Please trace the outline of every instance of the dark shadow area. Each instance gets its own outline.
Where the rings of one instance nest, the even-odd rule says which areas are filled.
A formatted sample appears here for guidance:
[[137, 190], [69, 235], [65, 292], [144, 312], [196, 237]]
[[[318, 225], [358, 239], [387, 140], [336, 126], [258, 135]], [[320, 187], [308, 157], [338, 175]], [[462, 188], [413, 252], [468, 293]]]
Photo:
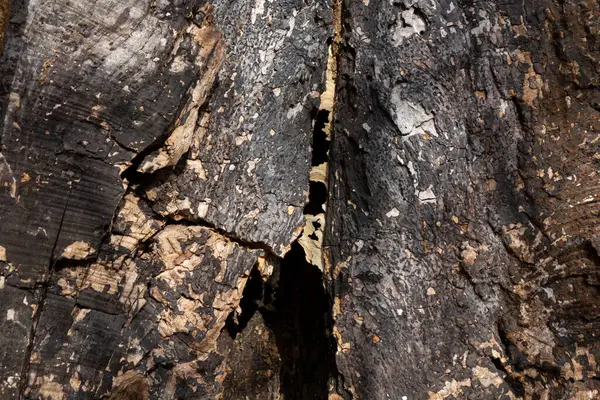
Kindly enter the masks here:
[[[329, 379], [338, 377], [335, 361], [336, 344], [332, 334], [333, 324], [331, 299], [323, 284], [323, 275], [317, 267], [307, 262], [305, 252], [298, 242], [294, 242], [268, 281], [264, 283], [258, 268], [254, 268], [244, 289], [240, 303], [241, 313], [237, 316], [234, 311], [228, 316], [225, 328], [231, 338], [235, 339], [248, 325], [256, 311], [260, 312], [265, 325], [273, 333], [277, 350], [281, 359], [281, 368], [279, 372], [281, 394], [286, 400], [327, 399], [329, 392]], [[329, 110], [319, 110], [314, 118], [312, 166], [317, 166], [327, 162], [330, 143], [324, 130], [329, 118]], [[309, 181], [309, 199], [304, 209], [304, 214], [316, 215], [324, 212], [323, 205], [327, 202], [328, 190], [324, 183], [316, 181]], [[320, 222], [312, 222], [315, 229], [321, 228]], [[310, 238], [317, 240], [317, 236], [313, 234]]]
[[304, 209], [304, 214], [315, 215], [320, 213], [324, 213], [323, 204], [325, 204], [327, 199], [328, 194], [328, 190], [324, 183], [315, 181], [309, 181], [309, 200]]
[[336, 345], [332, 333], [333, 323], [330, 298], [323, 285], [323, 275], [317, 267], [306, 262], [304, 250], [296, 241], [271, 277], [265, 284], [257, 268], [253, 270], [245, 287], [240, 305], [242, 312], [236, 319], [233, 313], [228, 317], [225, 328], [232, 338], [236, 338], [249, 323], [256, 311], [260, 312], [267, 327], [273, 332], [278, 352], [281, 358], [280, 383], [281, 393], [287, 400], [328, 399], [328, 385], [330, 377], [337, 377], [337, 369], [335, 363], [335, 353]]
[[[181, 157], [175, 166], [167, 167], [152, 173], [139, 172], [138, 169], [145, 161], [163, 148], [176, 127], [184, 124], [190, 113], [180, 116], [187, 105], [187, 101], [183, 101], [176, 113], [179, 117], [173, 119], [166, 130], [151, 143], [143, 149], [138, 152], [132, 159], [130, 165], [120, 175], [122, 179], [127, 179], [131, 184], [143, 186], [154, 185], [166, 177], [171, 172], [182, 173], [185, 168], [185, 164], [190, 152], [186, 152]], [[208, 102], [206, 102], [198, 109], [198, 122], [203, 114], [208, 108]], [[218, 80], [216, 80], [210, 91], [214, 91], [218, 86]], [[197, 121], [195, 128], [197, 128]]]
[[[324, 130], [329, 118], [329, 110], [319, 110], [316, 115], [313, 129], [312, 150], [312, 159], [311, 164], [313, 167], [328, 162], [329, 158], [328, 153], [331, 144]], [[315, 215], [324, 212], [323, 205], [327, 202], [328, 190], [324, 183], [316, 181], [309, 181], [309, 198], [304, 210], [304, 214]]]
[[254, 314], [262, 304], [263, 294], [263, 283], [261, 274], [255, 266], [251, 272], [243, 292], [240, 302], [241, 314], [236, 317], [234, 312], [230, 313], [226, 321], [225, 328], [232, 339], [235, 339], [238, 333], [245, 329]]
[[311, 162], [312, 166], [317, 166], [328, 161], [328, 153], [330, 146], [330, 142], [327, 137], [325, 130], [324, 130], [329, 118], [329, 110], [320, 109], [317, 114], [315, 120], [313, 132], [312, 149], [312, 160]]
[[295, 242], [281, 263], [277, 288], [275, 293], [274, 312], [264, 312], [263, 317], [266, 323], [275, 333], [276, 341], [282, 360], [282, 366], [280, 374], [281, 394], [287, 399], [328, 399], [328, 381], [331, 376], [336, 376], [335, 355], [335, 342], [332, 335], [333, 320], [331, 314], [330, 299], [323, 285], [322, 274], [318, 268], [306, 262], [304, 250]]

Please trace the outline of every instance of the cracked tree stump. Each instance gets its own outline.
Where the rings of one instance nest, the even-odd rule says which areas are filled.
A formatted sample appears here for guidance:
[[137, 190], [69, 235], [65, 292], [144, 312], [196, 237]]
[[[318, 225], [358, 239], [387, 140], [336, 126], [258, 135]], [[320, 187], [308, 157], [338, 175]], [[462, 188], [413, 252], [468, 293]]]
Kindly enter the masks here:
[[598, 211], [600, 120], [600, 5], [597, 0], [492, 1], [420, 0], [305, 1], [103, 0], [0, 1], [0, 326], [0, 399], [14, 399], [488, 399], [600, 399], [598, 359], [600, 236]]

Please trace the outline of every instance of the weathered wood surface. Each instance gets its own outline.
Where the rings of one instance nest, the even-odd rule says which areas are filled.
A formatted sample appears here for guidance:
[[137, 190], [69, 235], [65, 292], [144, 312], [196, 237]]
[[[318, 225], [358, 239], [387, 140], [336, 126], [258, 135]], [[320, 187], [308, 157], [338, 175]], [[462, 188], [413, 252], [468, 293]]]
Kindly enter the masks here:
[[0, 398], [87, 399], [239, 399], [311, 398], [348, 399], [591, 399], [600, 397], [597, 364], [599, 235], [597, 206], [600, 115], [600, 6], [596, 0], [535, 1], [373, 0], [332, 2], [318, 1], [142, 1], [16, 0], [0, 3], [0, 33], [6, 29], [0, 68], [0, 327]]
[[3, 341], [0, 374], [0, 397], [86, 398], [136, 396], [162, 399], [223, 396], [229, 371], [226, 349], [216, 349], [227, 318], [236, 311], [247, 278], [260, 257], [284, 254], [301, 230], [310, 168], [311, 115], [318, 106], [323, 84], [331, 14], [327, 4], [320, 2], [249, 3], [237, 1], [211, 4], [200, 1], [61, 1], [12, 3], [0, 74], [2, 82], [2, 192], [0, 233], [2, 276]]
[[327, 239], [331, 252], [336, 303], [334, 309], [338, 343], [337, 365], [344, 378], [344, 387], [357, 398], [398, 399], [431, 398], [489, 399], [494, 398], [579, 399], [600, 397], [597, 360], [600, 299], [598, 289], [598, 159], [600, 59], [600, 8], [597, 1], [364, 1], [344, 1], [344, 44], [341, 49], [331, 170], [332, 182]]

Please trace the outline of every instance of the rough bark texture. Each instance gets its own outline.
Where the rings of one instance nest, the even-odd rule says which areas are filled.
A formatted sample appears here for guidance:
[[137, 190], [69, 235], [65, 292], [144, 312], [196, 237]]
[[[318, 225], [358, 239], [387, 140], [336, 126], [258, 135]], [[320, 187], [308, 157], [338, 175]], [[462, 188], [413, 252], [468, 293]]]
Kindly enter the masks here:
[[514, 398], [569, 399], [597, 398], [600, 394], [597, 376], [598, 280], [597, 139], [600, 122], [598, 108], [600, 17], [597, 1], [477, 1], [396, 2], [368, 1], [344, 3], [344, 44], [341, 50], [332, 163], [333, 182], [327, 238], [331, 251], [336, 303], [334, 308], [338, 347], [337, 364], [344, 379], [344, 388], [359, 398]]
[[598, 210], [600, 118], [600, 5], [597, 0], [472, 1], [438, 0], [245, 1], [161, 0], [46, 0], [0, 0], [0, 143], [0, 398], [87, 399], [483, 399], [592, 399], [600, 397], [598, 358], [600, 237]]

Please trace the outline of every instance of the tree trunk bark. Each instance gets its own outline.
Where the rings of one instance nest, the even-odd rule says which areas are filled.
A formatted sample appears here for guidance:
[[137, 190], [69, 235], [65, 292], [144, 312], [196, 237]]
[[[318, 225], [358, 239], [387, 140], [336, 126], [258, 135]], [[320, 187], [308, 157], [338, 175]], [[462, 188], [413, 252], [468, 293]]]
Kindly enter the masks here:
[[85, 399], [589, 399], [600, 398], [598, 357], [600, 237], [598, 202], [600, 148], [600, 5], [597, 0], [536, 0], [525, 2], [478, 0], [355, 0], [311, 1], [95, 0], [0, 0], [0, 141], [0, 398]]

